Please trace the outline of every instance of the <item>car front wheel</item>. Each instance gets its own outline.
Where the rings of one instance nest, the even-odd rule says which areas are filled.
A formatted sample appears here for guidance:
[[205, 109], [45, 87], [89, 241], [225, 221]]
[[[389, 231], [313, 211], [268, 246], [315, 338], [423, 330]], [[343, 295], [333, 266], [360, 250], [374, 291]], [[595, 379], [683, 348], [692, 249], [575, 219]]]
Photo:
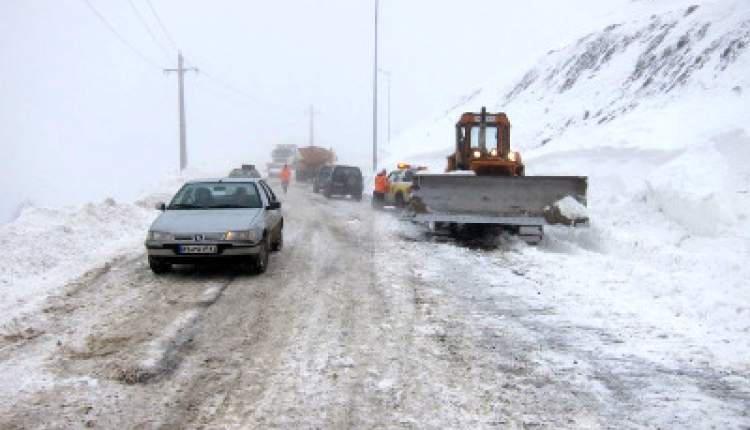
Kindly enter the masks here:
[[163, 260], [156, 257], [149, 256], [148, 259], [149, 266], [151, 270], [154, 274], [163, 274], [169, 272], [171, 269], [171, 264], [164, 262]]
[[283, 229], [280, 229], [276, 240], [273, 244], [272, 247], [272, 251], [274, 252], [278, 252], [282, 250], [283, 246]]
[[253, 258], [252, 265], [252, 272], [256, 274], [262, 274], [266, 272], [269, 260], [269, 251], [268, 240], [266, 237], [261, 243], [259, 253]]

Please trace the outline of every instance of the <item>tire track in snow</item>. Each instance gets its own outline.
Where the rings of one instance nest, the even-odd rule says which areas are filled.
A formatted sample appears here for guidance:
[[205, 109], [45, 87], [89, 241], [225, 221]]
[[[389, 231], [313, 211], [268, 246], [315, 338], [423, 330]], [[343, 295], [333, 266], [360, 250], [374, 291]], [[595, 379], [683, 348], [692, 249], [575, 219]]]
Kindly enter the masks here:
[[133, 365], [122, 368], [115, 369], [113, 377], [118, 380], [129, 384], [144, 383], [166, 374], [174, 369], [181, 360], [181, 353], [187, 344], [191, 342], [199, 329], [201, 320], [206, 309], [217, 301], [224, 291], [234, 280], [233, 278], [225, 282], [210, 286], [203, 291], [193, 306], [179, 313], [163, 330], [161, 335], [149, 342], [141, 352], [136, 355], [141, 358]]

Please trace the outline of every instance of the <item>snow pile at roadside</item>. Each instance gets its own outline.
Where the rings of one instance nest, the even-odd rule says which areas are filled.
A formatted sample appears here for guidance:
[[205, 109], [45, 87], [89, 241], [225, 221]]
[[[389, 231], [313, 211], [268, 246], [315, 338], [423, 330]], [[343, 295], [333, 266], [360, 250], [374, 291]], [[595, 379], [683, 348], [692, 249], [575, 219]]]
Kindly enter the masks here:
[[570, 196], [566, 196], [566, 197], [557, 202], [556, 202], [555, 206], [559, 208], [561, 214], [569, 219], [580, 219], [588, 217], [588, 213], [585, 206], [580, 203]]
[[89, 203], [80, 208], [65, 208], [61, 209], [26, 207], [16, 220], [0, 226], [0, 246], [5, 251], [0, 266], [0, 313], [5, 318], [15, 311], [44, 297], [49, 289], [61, 285], [90, 268], [105, 264], [111, 256], [135, 247], [145, 236], [145, 230], [154, 215], [154, 211], [132, 204], [120, 204], [111, 199], [98, 203]]
[[154, 207], [157, 202], [167, 200], [187, 178], [201, 176], [197, 171], [186, 174], [169, 176], [153, 186], [155, 191], [147, 194], [136, 202], [122, 203], [109, 198], [101, 202], [86, 204], [80, 207], [50, 208], [26, 206], [15, 220], [0, 225], [0, 246], [3, 250], [3, 257], [0, 261], [0, 324], [4, 324], [16, 316], [32, 308], [57, 289], [94, 268], [101, 267], [119, 255], [134, 255], [141, 252], [148, 227], [157, 214]]

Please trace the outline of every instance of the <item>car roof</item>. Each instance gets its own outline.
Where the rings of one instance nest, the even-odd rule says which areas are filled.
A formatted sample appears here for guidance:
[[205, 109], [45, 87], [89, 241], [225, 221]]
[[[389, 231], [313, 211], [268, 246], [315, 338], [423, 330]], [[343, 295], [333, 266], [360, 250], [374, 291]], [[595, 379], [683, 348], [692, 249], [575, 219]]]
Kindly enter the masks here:
[[185, 182], [189, 184], [198, 183], [217, 182], [226, 183], [237, 183], [258, 182], [264, 179], [262, 178], [252, 178], [248, 177], [238, 178], [230, 178], [225, 177], [221, 178], [211, 178], [195, 179]]

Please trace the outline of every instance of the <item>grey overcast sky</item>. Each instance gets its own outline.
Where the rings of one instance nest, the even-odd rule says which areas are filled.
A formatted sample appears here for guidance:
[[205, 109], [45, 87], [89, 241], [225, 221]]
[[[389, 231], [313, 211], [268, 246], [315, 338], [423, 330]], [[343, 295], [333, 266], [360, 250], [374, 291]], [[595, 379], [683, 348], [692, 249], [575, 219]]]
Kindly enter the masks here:
[[[176, 52], [146, 0], [87, 0], [128, 44], [121, 42], [83, 0], [1, 0], [0, 5], [0, 179], [5, 196], [0, 203], [0, 221], [7, 221], [21, 201], [54, 206], [101, 200], [107, 196], [128, 200], [177, 167], [177, 126], [176, 77], [162, 73], [162, 67], [175, 67]], [[208, 169], [246, 162], [264, 163], [274, 143], [307, 143], [307, 105], [316, 105], [316, 143], [334, 148], [342, 161], [369, 167], [372, 107], [373, 0], [149, 0], [174, 43], [182, 49], [189, 62], [203, 71], [186, 77], [189, 158], [192, 165]], [[609, 24], [617, 8], [628, 0], [380, 0], [381, 67], [392, 72], [392, 128], [394, 134], [439, 111], [485, 82], [509, 83], [548, 50], [564, 45], [585, 33]], [[385, 139], [386, 109], [382, 109], [380, 135]], [[385, 80], [381, 80], [381, 106], [385, 106]]]

